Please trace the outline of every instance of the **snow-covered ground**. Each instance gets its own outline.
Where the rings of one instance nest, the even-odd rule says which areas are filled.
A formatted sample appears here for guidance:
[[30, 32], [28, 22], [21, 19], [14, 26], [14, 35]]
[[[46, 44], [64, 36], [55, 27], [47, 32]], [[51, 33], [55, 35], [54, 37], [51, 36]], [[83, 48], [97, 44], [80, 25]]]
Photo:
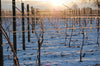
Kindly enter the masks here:
[[[71, 33], [71, 30], [67, 30], [67, 39], [65, 42], [65, 37], [66, 37], [65, 33], [66, 29], [66, 23], [70, 22], [69, 23], [69, 27], [72, 27], [72, 21], [70, 21], [70, 19], [67, 21], [63, 19], [59, 19], [58, 21], [54, 19], [49, 19], [49, 20], [46, 18], [43, 19], [44, 31], [44, 39], [45, 39], [41, 48], [41, 62], [42, 66], [46, 66], [47, 63], [50, 63], [50, 66], [93, 66], [97, 64], [100, 64], [100, 47], [98, 47], [97, 42], [97, 29], [95, 28], [93, 28], [91, 31], [90, 28], [85, 29], [85, 42], [83, 50], [83, 54], [86, 55], [82, 58], [83, 62], [80, 62], [80, 49], [82, 42], [82, 37], [83, 39], [81, 32], [83, 32], [79, 29], [74, 30], [71, 41], [71, 48], [68, 47], [70, 37]], [[25, 42], [26, 47], [26, 51], [22, 50], [22, 39], [21, 32], [20, 32], [22, 28], [21, 24], [21, 20], [17, 19], [17, 49], [17, 53], [19, 60], [20, 66], [36, 66], [37, 54], [37, 45], [38, 47], [37, 40], [35, 34], [31, 32], [31, 42], [28, 42], [27, 35], [27, 31], [25, 34], [26, 39], [25, 37], [26, 43]], [[7, 43], [6, 39], [4, 39], [4, 47], [3, 45], [4, 51], [4, 66], [13, 66], [13, 59], [12, 61], [13, 55]], [[8, 31], [6, 28], [10, 23], [9, 21], [7, 24], [7, 20], [3, 22], [3, 24], [4, 28]], [[96, 26], [96, 21], [94, 18], [92, 27], [97, 27]], [[9, 36], [12, 42], [13, 39], [12, 36], [12, 33], [8, 33]], [[27, 30], [27, 20], [25, 20], [25, 26], [26, 24], [25, 30]], [[12, 22], [10, 26], [8, 29], [10, 29], [11, 32], [12, 30]], [[38, 30], [39, 26], [37, 24], [36, 26], [36, 30]], [[87, 26], [88, 27], [90, 27], [90, 21]], [[79, 27], [77, 23], [74, 27]], [[10, 18], [11, 22], [13, 21]], [[65, 43], [66, 41], [66, 45], [65, 47]], [[100, 39], [99, 40], [100, 42]]]

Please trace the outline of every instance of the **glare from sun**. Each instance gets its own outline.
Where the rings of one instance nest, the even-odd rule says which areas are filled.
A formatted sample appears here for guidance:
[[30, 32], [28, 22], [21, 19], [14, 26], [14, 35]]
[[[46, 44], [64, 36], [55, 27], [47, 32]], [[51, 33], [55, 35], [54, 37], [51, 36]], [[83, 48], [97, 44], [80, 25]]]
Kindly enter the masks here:
[[20, 0], [23, 1], [27, 1], [25, 0]]
[[61, 0], [50, 0], [51, 5], [55, 6], [59, 6], [63, 5], [63, 1]]

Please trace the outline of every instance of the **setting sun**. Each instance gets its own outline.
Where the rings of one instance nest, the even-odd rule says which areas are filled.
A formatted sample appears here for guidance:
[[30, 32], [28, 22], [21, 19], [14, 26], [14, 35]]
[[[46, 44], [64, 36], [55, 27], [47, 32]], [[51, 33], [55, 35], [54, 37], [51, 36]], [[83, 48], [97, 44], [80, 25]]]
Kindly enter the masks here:
[[55, 6], [59, 6], [63, 5], [64, 2], [61, 0], [52, 0], [50, 1], [51, 5]]

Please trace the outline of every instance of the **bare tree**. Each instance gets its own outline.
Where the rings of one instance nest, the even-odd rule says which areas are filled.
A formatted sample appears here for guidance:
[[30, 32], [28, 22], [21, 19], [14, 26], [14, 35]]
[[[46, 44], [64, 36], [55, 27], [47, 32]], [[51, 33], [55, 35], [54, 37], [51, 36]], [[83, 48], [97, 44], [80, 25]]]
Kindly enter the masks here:
[[13, 60], [14, 62], [14, 66], [19, 66], [19, 62], [16, 51], [15, 50], [13, 47], [13, 45], [10, 40], [7, 34], [7, 33], [1, 24], [0, 25], [0, 29], [2, 33], [5, 37], [8, 42], [9, 46], [10, 46], [14, 56]]
[[[85, 39], [84, 28], [82, 28], [82, 26], [80, 26], [82, 30], [82, 35], [83, 35], [81, 48], [80, 51], [80, 62], [82, 62], [83, 53], [84, 41]], [[87, 25], [85, 25], [86, 23], [86, 21], [84, 17], [83, 19], [83, 27]], [[85, 16], [85, 9], [83, 9], [83, 13]]]
[[[100, 18], [97, 18], [97, 43], [99, 47], [99, 30], [100, 22]], [[100, 9], [100, 0], [93, 0], [96, 6], [97, 5], [99, 7], [97, 8]], [[98, 16], [100, 16], [99, 13], [100, 15], [100, 10], [99, 10], [98, 11]], [[92, 0], [90, 0], [90, 1], [91, 1]]]
[[41, 29], [40, 32], [36, 33], [38, 32], [35, 31], [36, 38], [37, 36], [38, 47], [37, 56], [38, 62], [38, 66], [41, 66], [41, 60], [40, 62], [41, 56], [40, 58], [41, 54], [41, 47], [43, 43], [44, 39], [44, 34], [43, 23], [44, 22], [40, 21], [39, 25]]
[[84, 37], [85, 39], [84, 29], [82, 29], [83, 39], [81, 48], [80, 53], [80, 62], [82, 62], [82, 56], [83, 52], [82, 54], [84, 43]]
[[[100, 9], [100, 0], [93, 0], [94, 2], [94, 4], [98, 6]], [[92, 1], [92, 0], [88, 0], [91, 1]]]

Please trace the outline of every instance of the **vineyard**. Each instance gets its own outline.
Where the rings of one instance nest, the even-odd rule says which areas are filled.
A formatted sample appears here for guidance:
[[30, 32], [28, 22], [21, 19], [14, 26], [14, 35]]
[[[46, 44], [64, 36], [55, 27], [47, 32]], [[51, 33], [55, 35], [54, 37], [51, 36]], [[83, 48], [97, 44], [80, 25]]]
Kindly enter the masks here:
[[36, 7], [31, 6], [28, 4], [20, 3], [21, 8], [19, 8], [14, 4], [16, 3], [15, 0], [13, 0], [12, 5], [9, 5], [10, 7], [12, 6], [12, 10], [10, 9], [5, 10], [0, 8], [0, 52], [0, 66], [100, 66], [100, 22], [100, 8], [96, 9], [89, 8], [75, 9], [71, 9], [59, 10], [53, 9], [51, 10], [35, 8]]

